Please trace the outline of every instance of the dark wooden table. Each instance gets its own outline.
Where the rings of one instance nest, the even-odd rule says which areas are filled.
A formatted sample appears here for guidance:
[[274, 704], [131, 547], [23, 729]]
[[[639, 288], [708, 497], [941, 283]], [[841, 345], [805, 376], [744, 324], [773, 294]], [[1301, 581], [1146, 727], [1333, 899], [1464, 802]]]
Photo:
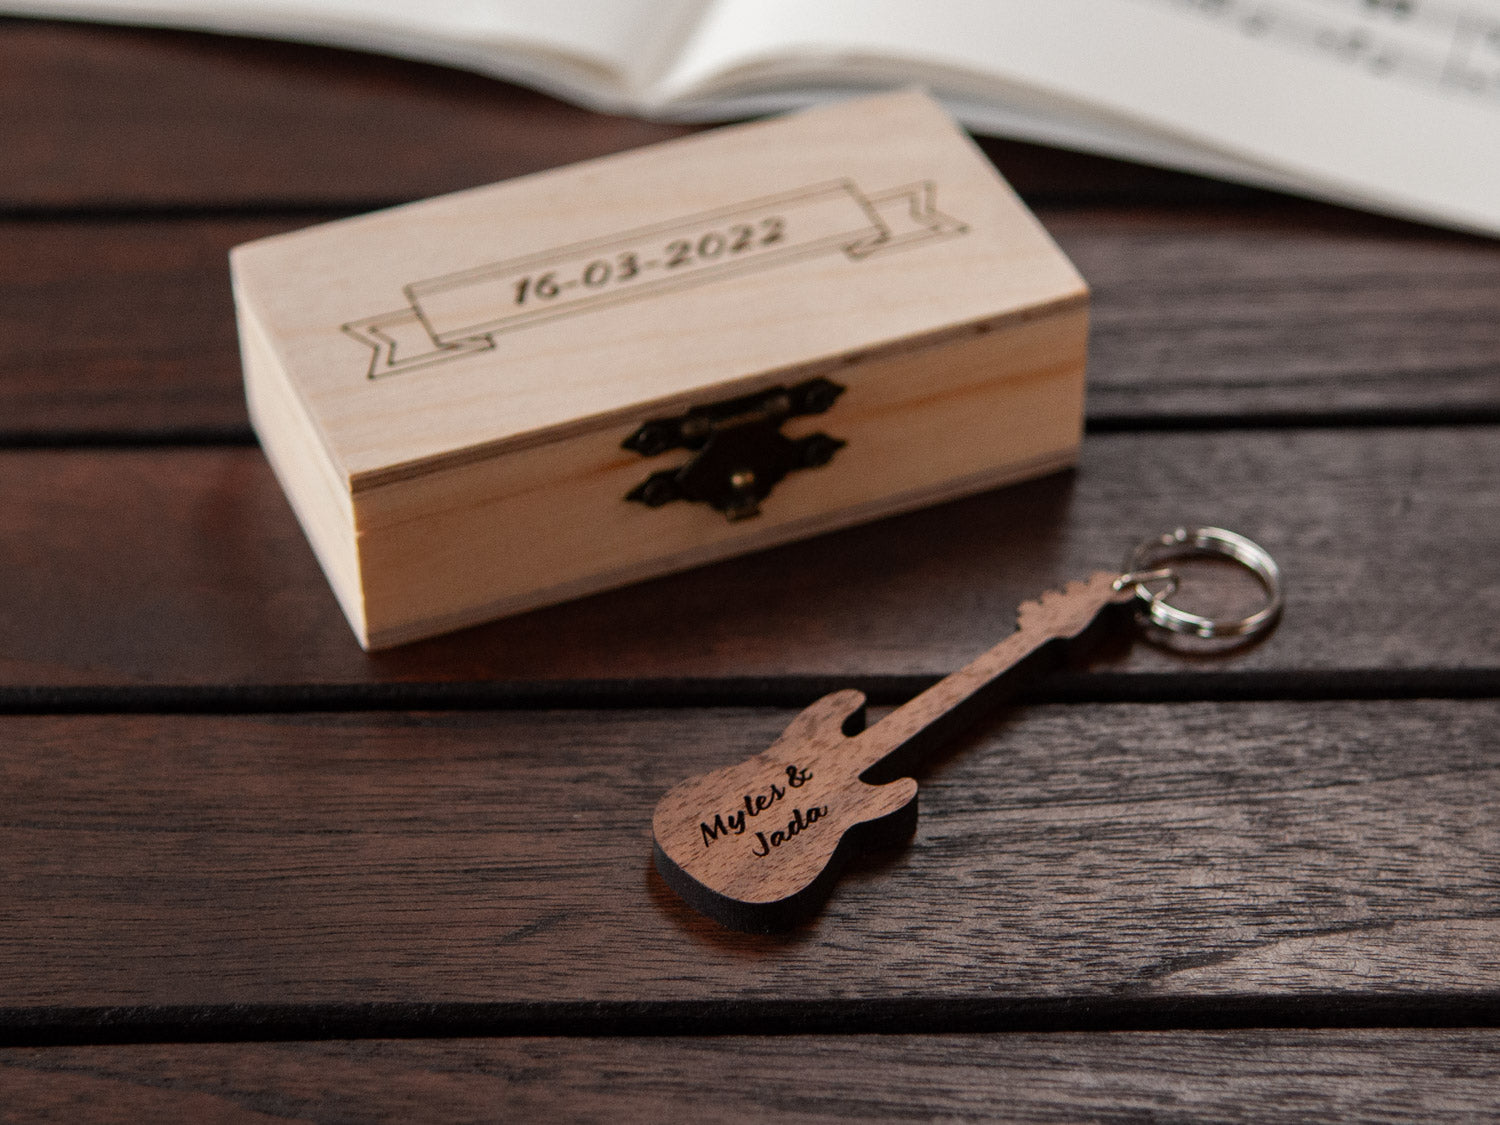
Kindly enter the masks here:
[[[1500, 243], [1158, 171], [1015, 144], [985, 146], [1096, 287], [1089, 432], [1077, 471], [376, 656], [359, 652], [246, 425], [224, 253], [238, 241], [665, 138], [678, 129], [592, 115], [510, 87], [435, 68], [318, 49], [189, 35], [0, 21], [0, 1119], [561, 1119], [692, 1120], [1021, 1117], [1046, 1120], [1493, 1118], [1500, 1094]], [[1123, 645], [1048, 681], [925, 772], [922, 822], [910, 847], [854, 870], [815, 923], [779, 939], [727, 933], [684, 910], [649, 868], [649, 810], [672, 781], [759, 750], [801, 704], [845, 684], [892, 705], [1000, 638], [1021, 598], [1119, 558], [1138, 537], [1185, 521], [1224, 524], [1261, 540], [1287, 570], [1287, 616], [1267, 642], [1215, 660]]]

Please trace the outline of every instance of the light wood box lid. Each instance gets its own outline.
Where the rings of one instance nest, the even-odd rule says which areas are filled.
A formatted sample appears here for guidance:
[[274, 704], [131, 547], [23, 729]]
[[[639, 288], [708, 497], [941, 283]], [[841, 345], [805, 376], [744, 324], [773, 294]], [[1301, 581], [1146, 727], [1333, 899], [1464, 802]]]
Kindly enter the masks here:
[[[984, 157], [927, 94], [906, 90], [718, 131], [249, 243], [231, 252], [240, 315], [253, 316], [350, 492], [426, 471], [768, 385], [778, 379], [1087, 296], [1081, 277]], [[740, 260], [710, 237], [766, 238], [783, 219], [780, 243], [750, 247]], [[600, 286], [584, 284], [590, 261], [608, 261], [612, 277]], [[678, 241], [714, 254], [671, 267]], [[538, 279], [550, 270], [561, 291], [539, 298]], [[877, 234], [884, 223], [889, 245], [859, 248]], [[636, 276], [622, 279], [627, 252], [635, 255]]]

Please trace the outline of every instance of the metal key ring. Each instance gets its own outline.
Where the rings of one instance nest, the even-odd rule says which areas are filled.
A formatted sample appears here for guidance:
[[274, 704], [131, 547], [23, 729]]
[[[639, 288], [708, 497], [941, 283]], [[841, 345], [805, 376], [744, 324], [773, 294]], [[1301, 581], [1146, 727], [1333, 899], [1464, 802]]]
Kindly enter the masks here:
[[[1180, 528], [1143, 541], [1128, 555], [1124, 565], [1121, 586], [1133, 582], [1142, 605], [1142, 615], [1157, 626], [1170, 631], [1209, 639], [1228, 637], [1250, 638], [1266, 631], [1274, 624], [1284, 607], [1280, 569], [1268, 552], [1250, 539], [1219, 527]], [[1266, 603], [1254, 613], [1240, 618], [1209, 618], [1177, 608], [1165, 600], [1175, 589], [1175, 580], [1168, 589], [1157, 594], [1146, 588], [1145, 581], [1160, 576], [1148, 573], [1170, 559], [1215, 554], [1233, 559], [1254, 574], [1265, 591]]]

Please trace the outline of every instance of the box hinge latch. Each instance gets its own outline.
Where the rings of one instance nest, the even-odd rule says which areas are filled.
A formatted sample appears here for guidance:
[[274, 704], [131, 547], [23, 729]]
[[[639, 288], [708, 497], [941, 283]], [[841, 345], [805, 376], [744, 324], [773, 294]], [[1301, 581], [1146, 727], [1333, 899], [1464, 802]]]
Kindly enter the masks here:
[[655, 472], [625, 496], [654, 509], [678, 499], [707, 504], [733, 521], [757, 515], [762, 502], [789, 471], [825, 466], [846, 442], [820, 432], [794, 439], [780, 432], [782, 423], [792, 417], [822, 413], [829, 409], [846, 388], [820, 377], [789, 387], [776, 387], [751, 395], [693, 408], [676, 417], [647, 420], [623, 442], [623, 447], [648, 457], [679, 448], [695, 451], [694, 456], [677, 468]]

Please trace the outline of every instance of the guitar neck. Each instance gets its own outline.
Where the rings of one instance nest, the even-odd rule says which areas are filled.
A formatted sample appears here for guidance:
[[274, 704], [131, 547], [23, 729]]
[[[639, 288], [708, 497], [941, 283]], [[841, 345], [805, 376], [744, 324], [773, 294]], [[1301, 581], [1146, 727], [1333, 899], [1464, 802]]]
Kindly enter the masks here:
[[[1057, 596], [1059, 604], [1067, 598], [1066, 614], [1038, 615], [1040, 620], [1023, 615], [1020, 628], [995, 646], [907, 702], [852, 740], [861, 772], [892, 758], [904, 768], [920, 759], [930, 745], [954, 738], [986, 711], [1016, 692], [1022, 681], [1036, 671], [1037, 657], [1054, 642], [1076, 640], [1106, 608], [1122, 605], [1130, 599], [1111, 588], [1114, 575], [1095, 574], [1086, 587]], [[1066, 646], [1058, 644], [1059, 657], [1066, 652]]]

